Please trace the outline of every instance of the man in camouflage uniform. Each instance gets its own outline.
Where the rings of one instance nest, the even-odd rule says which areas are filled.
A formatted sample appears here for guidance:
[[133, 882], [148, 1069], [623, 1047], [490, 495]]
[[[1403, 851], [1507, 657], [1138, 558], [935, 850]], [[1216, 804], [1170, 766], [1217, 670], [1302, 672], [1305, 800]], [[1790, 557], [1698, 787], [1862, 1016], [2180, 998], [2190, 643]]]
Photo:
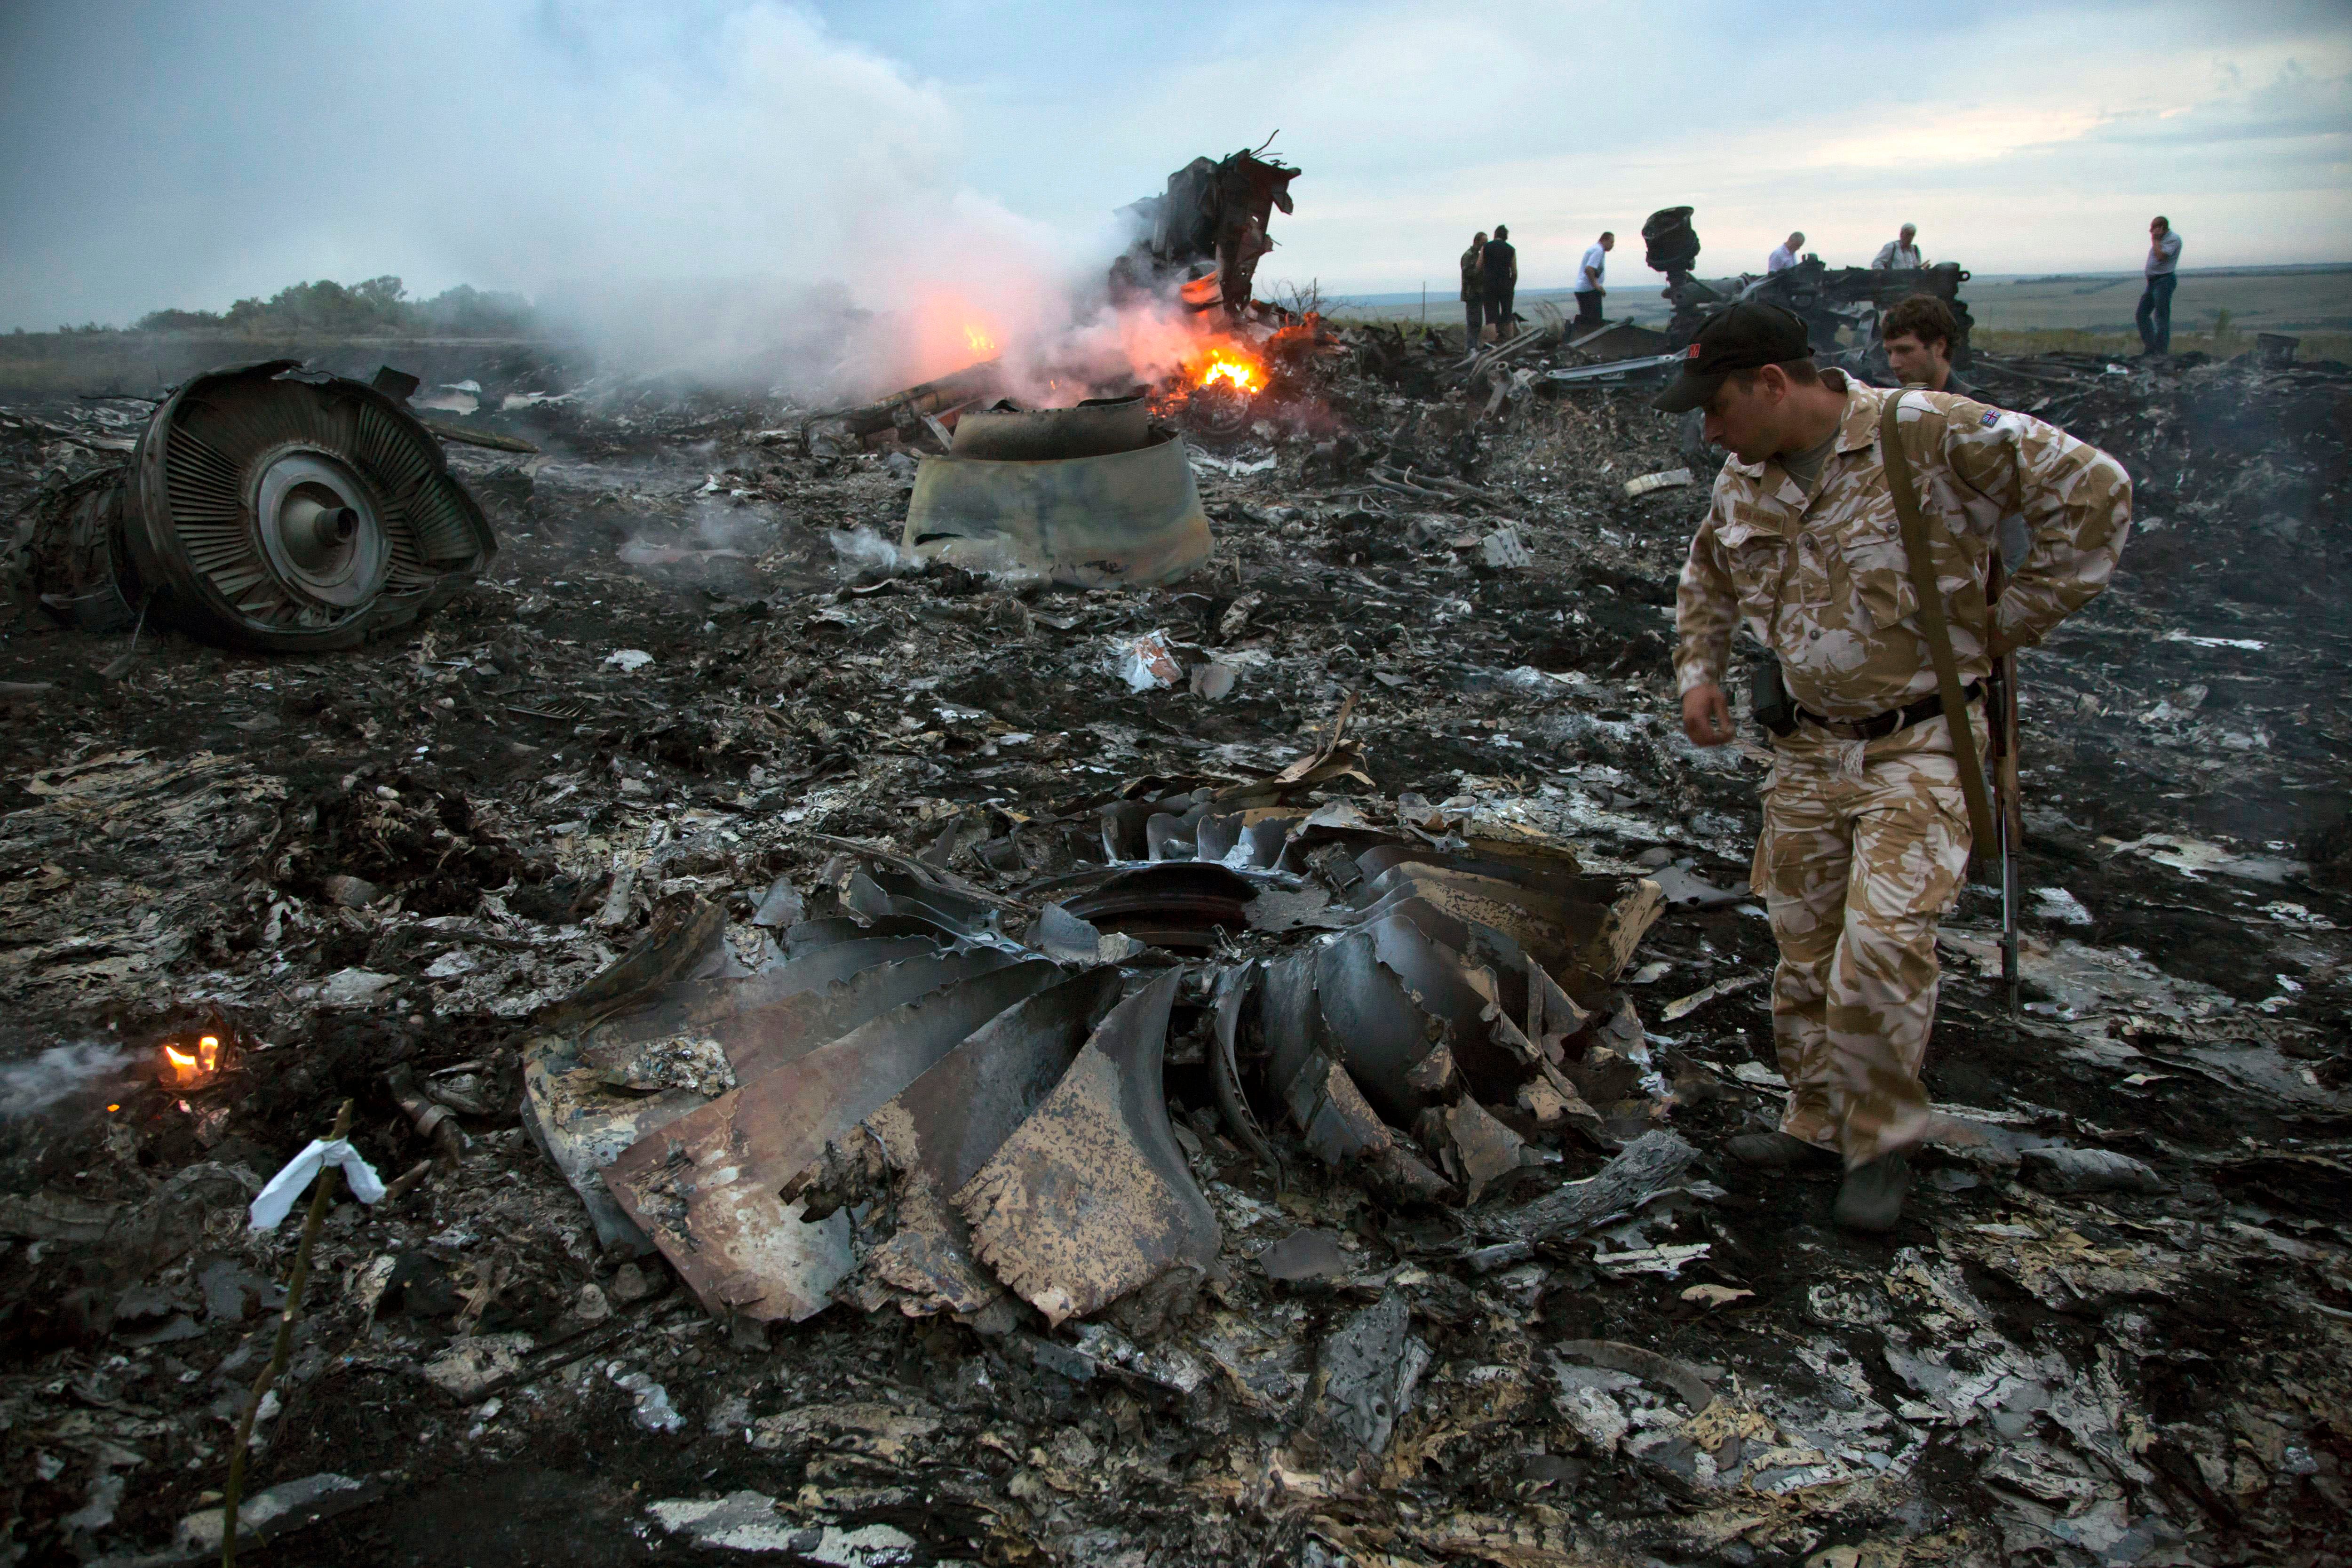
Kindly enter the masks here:
[[[1672, 414], [1704, 406], [1707, 437], [1731, 450], [1680, 578], [1676, 664], [1685, 731], [1701, 746], [1729, 742], [1734, 725], [1723, 686], [1733, 631], [1741, 625], [1776, 658], [1797, 710], [1788, 732], [1777, 734], [1751, 882], [1764, 895], [1780, 956], [1771, 994], [1776, 1046], [1791, 1094], [1779, 1131], [1734, 1139], [1735, 1157], [1773, 1167], [1842, 1155], [1846, 1170], [1836, 1217], [1853, 1228], [1886, 1230], [1896, 1222], [1909, 1177], [1906, 1153], [1930, 1129], [1921, 1073], [1937, 993], [1937, 918], [1957, 900], [1971, 843], [1956, 759], [1879, 446], [1883, 399], [1900, 396], [1898, 426], [1924, 514], [1958, 670], [1973, 700], [1994, 656], [2034, 644], [2107, 584], [2129, 529], [2130, 479], [2113, 458], [2042, 422], [1947, 394], [1875, 389], [1813, 365], [1802, 321], [1774, 305], [1734, 305], [1705, 324], [1658, 407]], [[1988, 615], [1983, 586], [1998, 525], [2006, 513], [2021, 513], [2032, 531], [2031, 550]], [[1982, 756], [1982, 715], [1969, 707]]]
[[1460, 258], [1461, 300], [1465, 307], [1466, 325], [1465, 360], [1475, 359], [1479, 353], [1484, 325], [1484, 287], [1483, 253], [1487, 241], [1486, 231], [1477, 231], [1469, 246]]

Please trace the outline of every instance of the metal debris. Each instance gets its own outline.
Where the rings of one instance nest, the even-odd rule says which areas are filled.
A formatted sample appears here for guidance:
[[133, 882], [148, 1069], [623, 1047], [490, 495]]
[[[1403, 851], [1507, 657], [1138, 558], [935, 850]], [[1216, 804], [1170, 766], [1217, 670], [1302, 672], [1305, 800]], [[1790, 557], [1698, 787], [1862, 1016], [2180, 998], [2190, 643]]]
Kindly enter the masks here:
[[1410, 1333], [1410, 1310], [1404, 1296], [1392, 1289], [1354, 1315], [1321, 1343], [1307, 1420], [1296, 1437], [1298, 1449], [1322, 1466], [1344, 1470], [1367, 1460], [1375, 1460], [1388, 1449], [1398, 1423], [1410, 1409], [1415, 1388], [1432, 1359], [1428, 1347]]
[[1056, 972], [1047, 963], [1033, 962], [999, 968], [892, 1010], [678, 1117], [621, 1152], [604, 1173], [606, 1184], [629, 1217], [657, 1244], [709, 1310], [760, 1321], [803, 1319], [822, 1310], [852, 1265], [845, 1215], [811, 1224], [778, 1195], [784, 1184], [820, 1155], [824, 1144], [877, 1110], [986, 1022], [1048, 983]]
[[144, 619], [225, 647], [285, 653], [346, 647], [428, 615], [487, 566], [497, 546], [480, 507], [447, 468], [439, 445], [404, 405], [365, 384], [301, 370], [300, 361], [280, 360], [220, 369], [184, 383], [153, 410], [126, 466], [95, 471], [34, 515], [18, 544], [44, 607], [89, 631], [129, 631]]
[[1304, 1228], [1290, 1234], [1258, 1255], [1257, 1262], [1269, 1278], [1289, 1283], [1337, 1278], [1347, 1274], [1356, 1266], [1331, 1234], [1318, 1229]]
[[1642, 476], [1626, 482], [1623, 488], [1627, 499], [1634, 499], [1664, 489], [1686, 487], [1693, 483], [1693, 472], [1687, 468], [1679, 468]]
[[903, 547], [918, 556], [982, 573], [1034, 573], [1076, 586], [1154, 586], [1180, 580], [1207, 559], [1213, 542], [1181, 437], [1164, 437], [1133, 447], [1083, 456], [1013, 460], [957, 455], [926, 456], [920, 460], [902, 535]]
[[1114, 1009], [1047, 1099], [953, 1197], [972, 1229], [975, 1254], [1054, 1323], [1087, 1312], [1180, 1269], [1179, 1288], [1194, 1287], [1215, 1259], [1221, 1239], [1217, 1221], [1193, 1181], [1170, 1131], [1160, 1088], [1160, 1059], [1178, 976], [1169, 973]]
[[866, 1282], [860, 1300], [870, 1309], [892, 1299], [911, 1314], [948, 1310], [977, 1318], [1002, 1292], [974, 1264], [968, 1227], [950, 1198], [965, 1187], [1055, 1089], [1118, 994], [1117, 971], [1096, 967], [1046, 988], [992, 1019], [850, 1133], [829, 1143], [818, 1160], [782, 1188], [785, 1199], [803, 1198], [814, 1217], [846, 1204], [885, 1196], [887, 1202], [859, 1227], [854, 1245]]
[[1169, 176], [1163, 194], [1143, 198], [1120, 211], [1137, 235], [1128, 252], [1112, 266], [1111, 281], [1115, 289], [1157, 293], [1180, 286], [1184, 302], [1197, 310], [1219, 303], [1234, 312], [1249, 306], [1255, 271], [1261, 257], [1272, 247], [1266, 233], [1273, 210], [1293, 211], [1289, 185], [1301, 171], [1276, 161], [1260, 158], [1264, 146], [1214, 160], [1200, 156]]

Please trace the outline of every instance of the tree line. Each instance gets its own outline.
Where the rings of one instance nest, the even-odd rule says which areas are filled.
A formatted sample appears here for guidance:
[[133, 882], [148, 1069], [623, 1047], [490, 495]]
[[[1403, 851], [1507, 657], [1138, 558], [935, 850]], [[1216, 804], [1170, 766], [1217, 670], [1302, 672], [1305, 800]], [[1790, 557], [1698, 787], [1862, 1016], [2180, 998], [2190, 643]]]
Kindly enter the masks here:
[[[512, 336], [530, 332], [535, 325], [530, 301], [517, 294], [484, 291], [461, 284], [428, 299], [411, 299], [399, 277], [387, 275], [348, 285], [326, 279], [290, 285], [268, 299], [239, 299], [223, 311], [165, 309], [150, 312], [136, 322], [133, 331], [184, 332], [216, 331], [259, 336], [281, 334], [355, 336], [423, 334], [462, 336]], [[91, 325], [79, 331], [103, 331]]]

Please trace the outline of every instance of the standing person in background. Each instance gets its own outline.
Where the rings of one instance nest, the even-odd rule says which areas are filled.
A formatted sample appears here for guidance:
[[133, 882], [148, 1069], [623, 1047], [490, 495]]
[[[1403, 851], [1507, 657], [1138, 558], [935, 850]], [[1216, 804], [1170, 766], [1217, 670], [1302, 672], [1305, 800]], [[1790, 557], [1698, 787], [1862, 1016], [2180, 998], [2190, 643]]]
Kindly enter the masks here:
[[1806, 237], [1801, 231], [1792, 231], [1781, 246], [1773, 250], [1768, 258], [1767, 275], [1775, 274], [1796, 265]]
[[1465, 358], [1475, 357], [1479, 349], [1484, 322], [1484, 300], [1483, 252], [1487, 241], [1486, 231], [1478, 231], [1460, 258], [1461, 299], [1465, 307], [1466, 326], [1465, 342]]
[[[1942, 300], [1925, 293], [1909, 296], [1885, 312], [1879, 332], [1894, 377], [1902, 386], [1921, 388], [1986, 403], [1985, 395], [1951, 368], [1960, 335], [1958, 319]], [[2012, 512], [2002, 519], [1997, 532], [2005, 570], [2013, 574], [2023, 566], [2031, 547], [2031, 537], [2022, 516]]]
[[1943, 301], [1928, 294], [1915, 294], [1901, 300], [1885, 313], [1881, 323], [1881, 340], [1887, 354], [1890, 370], [1901, 384], [1978, 399], [1977, 389], [1959, 377], [1951, 365], [1959, 333], [1958, 319]]
[[2143, 343], [2143, 357], [2168, 354], [2171, 300], [2177, 282], [2177, 268], [2182, 244], [2181, 237], [2171, 230], [2168, 218], [2158, 215], [2149, 225], [2150, 247], [2145, 267], [2145, 289], [2135, 317]]
[[1614, 232], [1604, 231], [1584, 254], [1580, 263], [1575, 292], [1579, 307], [1577, 324], [1580, 326], [1599, 326], [1604, 324], [1602, 308], [1607, 255], [1614, 247]]
[[1482, 274], [1486, 316], [1496, 326], [1498, 344], [1512, 336], [1513, 302], [1518, 274], [1515, 248], [1508, 241], [1508, 226], [1498, 223], [1482, 252]]
[[1915, 225], [1906, 222], [1901, 226], [1898, 238], [1882, 247], [1871, 265], [1872, 269], [1919, 269], [1923, 265], [1923, 258], [1916, 242], [1916, 229]]

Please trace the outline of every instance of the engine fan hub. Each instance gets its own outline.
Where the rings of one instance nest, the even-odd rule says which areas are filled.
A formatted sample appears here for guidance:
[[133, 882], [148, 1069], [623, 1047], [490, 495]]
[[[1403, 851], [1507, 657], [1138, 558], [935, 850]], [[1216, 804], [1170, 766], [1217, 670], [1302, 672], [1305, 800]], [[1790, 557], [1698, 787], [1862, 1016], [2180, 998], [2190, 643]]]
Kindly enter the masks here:
[[369, 487], [346, 465], [329, 454], [313, 449], [295, 449], [273, 458], [259, 470], [253, 504], [261, 542], [273, 568], [289, 586], [324, 605], [344, 607], [363, 604], [382, 591], [390, 565], [390, 544]]

